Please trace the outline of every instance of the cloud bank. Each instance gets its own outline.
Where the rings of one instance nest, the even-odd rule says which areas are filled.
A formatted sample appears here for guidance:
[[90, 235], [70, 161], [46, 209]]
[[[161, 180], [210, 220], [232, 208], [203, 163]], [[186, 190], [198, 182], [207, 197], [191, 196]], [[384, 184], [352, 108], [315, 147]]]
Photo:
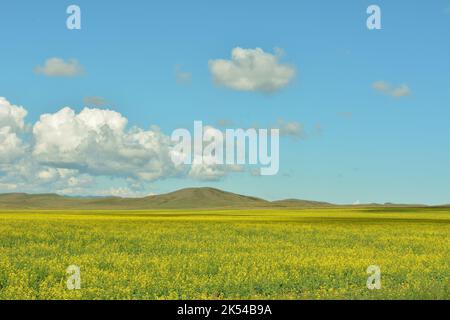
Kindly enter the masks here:
[[[194, 162], [191, 166], [175, 165], [171, 159], [173, 143], [170, 138], [154, 126], [147, 130], [136, 127], [128, 127], [128, 120], [119, 113], [111, 110], [94, 108], [84, 108], [79, 114], [67, 106], [55, 113], [43, 114], [35, 124], [26, 124], [27, 111], [23, 107], [14, 105], [0, 96], [0, 192], [12, 192], [17, 190], [29, 192], [55, 192], [65, 194], [81, 194], [96, 184], [96, 178], [101, 177], [120, 179], [128, 184], [132, 190], [112, 188], [110, 190], [119, 190], [121, 194], [141, 194], [142, 184], [172, 177], [185, 177], [198, 180], [217, 180], [232, 172], [242, 171], [241, 169], [230, 166]], [[208, 130], [217, 130], [211, 127], [204, 128]], [[109, 192], [118, 196], [119, 192]]]

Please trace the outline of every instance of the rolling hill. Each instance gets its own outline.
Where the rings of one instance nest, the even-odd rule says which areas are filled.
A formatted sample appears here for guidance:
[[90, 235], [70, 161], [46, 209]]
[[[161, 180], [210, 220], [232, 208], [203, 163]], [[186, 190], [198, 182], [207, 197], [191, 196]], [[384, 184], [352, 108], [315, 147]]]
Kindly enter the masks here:
[[[28, 194], [22, 193], [0, 194], [0, 210], [47, 210], [134, 210], [157, 209], [206, 209], [269, 208], [310, 208], [333, 207], [337, 205], [325, 202], [321, 202], [293, 199], [281, 200], [272, 202], [262, 199], [254, 197], [241, 195], [212, 188], [188, 188], [169, 193], [139, 198], [102, 197], [80, 198], [69, 197], [53, 194]], [[375, 206], [406, 206], [391, 204], [388, 205], [373, 204], [365, 206], [377, 207]]]
[[295, 208], [302, 207], [327, 207], [336, 206], [336, 205], [326, 202], [321, 202], [304, 200], [294, 199], [285, 199], [287, 200], [283, 200], [273, 201], [272, 204], [283, 207], [291, 207]]
[[52, 194], [33, 195], [20, 193], [0, 195], [0, 209], [89, 209], [93, 210], [98, 209], [127, 209], [131, 210], [150, 209], [192, 209], [225, 208], [252, 208], [273, 207], [277, 205], [265, 200], [253, 197], [240, 195], [211, 188], [189, 188], [165, 194], [150, 196], [142, 198], [120, 198], [116, 197], [98, 198], [78, 198], [68, 197]]

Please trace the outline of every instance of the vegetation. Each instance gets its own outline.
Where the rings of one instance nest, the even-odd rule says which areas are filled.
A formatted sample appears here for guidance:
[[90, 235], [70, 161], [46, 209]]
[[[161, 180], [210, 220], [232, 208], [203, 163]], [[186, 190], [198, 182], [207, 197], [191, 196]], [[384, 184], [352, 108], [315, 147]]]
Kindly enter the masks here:
[[76, 198], [66, 197], [54, 194], [49, 194], [33, 195], [20, 193], [4, 194], [0, 194], [0, 210], [22, 209], [44, 210], [48, 209], [71, 210], [137, 210], [160, 209], [192, 209], [255, 208], [294, 207], [302, 207], [333, 206], [332, 204], [310, 201], [306, 201], [293, 199], [284, 201], [278, 201], [270, 202], [263, 199], [241, 195], [212, 188], [188, 188], [165, 194], [156, 195], [140, 198], [124, 198], [112, 197]]
[[[283, 209], [184, 211], [179, 210], [137, 211], [4, 211], [0, 213], [0, 299], [254, 299], [449, 299], [450, 251], [450, 208], [329, 208], [325, 209]], [[368, 290], [366, 268], [371, 265], [381, 266], [382, 290]], [[81, 270], [81, 290], [68, 290], [66, 286], [68, 265], [78, 265]]]

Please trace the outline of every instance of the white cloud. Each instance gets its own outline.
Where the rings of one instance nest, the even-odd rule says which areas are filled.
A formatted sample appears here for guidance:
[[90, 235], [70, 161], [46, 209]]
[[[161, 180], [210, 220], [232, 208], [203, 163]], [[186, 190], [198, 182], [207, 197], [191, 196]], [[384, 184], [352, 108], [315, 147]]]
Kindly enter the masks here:
[[[306, 131], [304, 125], [296, 121], [287, 121], [283, 119], [280, 118], [273, 124], [268, 127], [270, 129], [278, 129], [279, 131], [280, 137], [292, 137], [296, 139], [305, 139], [309, 137], [309, 135]], [[263, 128], [256, 124], [252, 126], [252, 127], [257, 130]]]
[[408, 96], [412, 93], [411, 92], [410, 88], [406, 85], [402, 85], [398, 87], [393, 89], [392, 92], [392, 96], [399, 98], [402, 97]]
[[75, 169], [81, 172], [96, 176], [104, 175], [109, 176], [131, 177], [138, 180], [149, 181], [167, 177], [176, 173], [175, 168], [169, 156], [171, 142], [168, 136], [164, 135], [157, 129], [147, 131], [137, 128], [126, 129], [127, 119], [115, 111], [85, 108], [78, 115], [71, 109], [66, 107], [54, 114], [48, 114], [42, 115], [39, 121], [33, 126], [33, 133], [35, 141], [33, 156], [41, 163], [62, 168]]
[[11, 104], [4, 98], [0, 97], [0, 163], [7, 163], [15, 160], [25, 152], [25, 147], [20, 138], [19, 134], [23, 133], [25, 129], [24, 119], [28, 112], [22, 107], [16, 106]]
[[304, 126], [298, 122], [294, 121], [292, 121], [288, 122], [282, 119], [279, 119], [277, 123], [274, 127], [275, 128], [280, 130], [280, 136], [291, 136], [297, 138], [306, 138], [306, 133], [304, 129]]
[[252, 49], [245, 49], [237, 47], [232, 50], [232, 55], [231, 60], [224, 60], [222, 59], [209, 61], [209, 68], [216, 84], [232, 89], [240, 91], [250, 91], [273, 92], [287, 86], [294, 77], [296, 73], [295, 68], [289, 65], [283, 64], [279, 61], [282, 55], [281, 50], [276, 50], [275, 54], [267, 53], [260, 48]]
[[183, 72], [177, 72], [176, 75], [177, 82], [180, 84], [190, 84], [192, 81], [192, 75], [191, 73]]
[[25, 152], [24, 147], [21, 140], [16, 133], [12, 132], [9, 127], [0, 127], [0, 163], [9, 162], [14, 160], [21, 156]]
[[192, 83], [192, 75], [190, 72], [186, 72], [181, 70], [180, 66], [176, 66], [175, 71], [175, 75], [177, 83], [183, 85], [188, 85]]
[[[188, 172], [188, 176], [196, 180], [213, 181], [219, 180], [228, 174], [234, 172], [244, 172], [246, 168], [242, 165], [234, 164], [223, 164], [223, 158], [219, 160], [218, 158], [209, 154], [204, 154], [205, 149], [209, 146], [211, 142], [204, 142], [202, 151], [194, 149], [194, 158], [191, 166]], [[218, 129], [212, 126], [204, 126], [203, 131], [206, 136], [213, 137], [223, 137], [225, 133]], [[238, 142], [236, 145], [237, 148], [242, 148], [243, 146]]]
[[81, 189], [89, 187], [93, 183], [93, 179], [89, 175], [80, 173], [76, 170], [65, 169], [50, 167], [40, 164], [36, 160], [31, 157], [30, 153], [25, 153], [19, 158], [9, 163], [0, 164], [0, 192], [4, 192], [7, 185], [14, 185], [16, 189], [22, 192], [42, 193], [53, 192], [59, 192], [59, 190], [75, 186]]
[[17, 187], [17, 185], [16, 184], [6, 183], [0, 183], [0, 190], [4, 190], [9, 191], [15, 190]]
[[[98, 193], [97, 179], [109, 178], [127, 184], [131, 191], [129, 192], [121, 186], [102, 193], [104, 195], [129, 196], [145, 194], [145, 185], [156, 180], [172, 177], [189, 178], [200, 180], [217, 180], [231, 172], [242, 172], [243, 166], [216, 165], [212, 158], [210, 162], [195, 163], [190, 166], [175, 166], [170, 156], [173, 144], [169, 136], [163, 134], [156, 126], [146, 130], [135, 127], [127, 128], [128, 120], [119, 113], [111, 110], [86, 108], [78, 113], [67, 106], [55, 113], [41, 115], [39, 120], [33, 125], [25, 123], [26, 109], [11, 104], [5, 99], [0, 97], [0, 192], [11, 190], [36, 193], [43, 192], [56, 192], [60, 194], [90, 195]], [[218, 130], [212, 127], [205, 127], [205, 130]]]
[[197, 180], [212, 181], [218, 180], [226, 175], [225, 166], [221, 165], [208, 164], [194, 161], [189, 172], [190, 177]]
[[102, 97], [94, 96], [88, 96], [90, 97], [85, 97], [83, 100], [84, 105], [86, 106], [95, 107], [99, 107], [106, 106], [108, 103], [108, 101]]
[[0, 97], [0, 127], [4, 128], [9, 127], [12, 131], [16, 132], [25, 128], [24, 120], [27, 115], [27, 111], [22, 107], [13, 105], [3, 97]]
[[72, 77], [80, 75], [84, 73], [83, 67], [79, 64], [77, 60], [72, 59], [67, 61], [59, 58], [51, 58], [46, 60], [43, 66], [37, 66], [34, 71], [38, 74], [41, 74], [52, 77]]
[[399, 98], [409, 96], [411, 95], [411, 91], [409, 87], [408, 86], [404, 84], [397, 87], [392, 86], [392, 85], [387, 82], [383, 81], [378, 81], [374, 83], [373, 82], [372, 88], [381, 93], [395, 98]]
[[125, 187], [113, 187], [104, 190], [100, 190], [97, 194], [99, 196], [113, 197], [126, 198], [139, 198], [154, 195], [154, 193], [137, 192]]

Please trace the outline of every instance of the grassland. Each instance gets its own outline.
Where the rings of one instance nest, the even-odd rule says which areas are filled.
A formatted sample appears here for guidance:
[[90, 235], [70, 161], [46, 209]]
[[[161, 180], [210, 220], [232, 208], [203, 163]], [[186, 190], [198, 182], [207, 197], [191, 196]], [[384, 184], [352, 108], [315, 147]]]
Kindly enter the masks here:
[[[171, 210], [145, 211], [6, 211], [0, 212], [0, 299], [256, 299], [450, 299], [450, 208], [393, 209], [377, 208], [357, 209], [330, 208], [303, 210], [284, 209], [192, 211]], [[69, 291], [66, 287], [66, 267], [75, 264], [81, 268], [81, 290]], [[382, 272], [382, 289], [371, 291], [366, 286], [368, 265], [379, 265]]]

